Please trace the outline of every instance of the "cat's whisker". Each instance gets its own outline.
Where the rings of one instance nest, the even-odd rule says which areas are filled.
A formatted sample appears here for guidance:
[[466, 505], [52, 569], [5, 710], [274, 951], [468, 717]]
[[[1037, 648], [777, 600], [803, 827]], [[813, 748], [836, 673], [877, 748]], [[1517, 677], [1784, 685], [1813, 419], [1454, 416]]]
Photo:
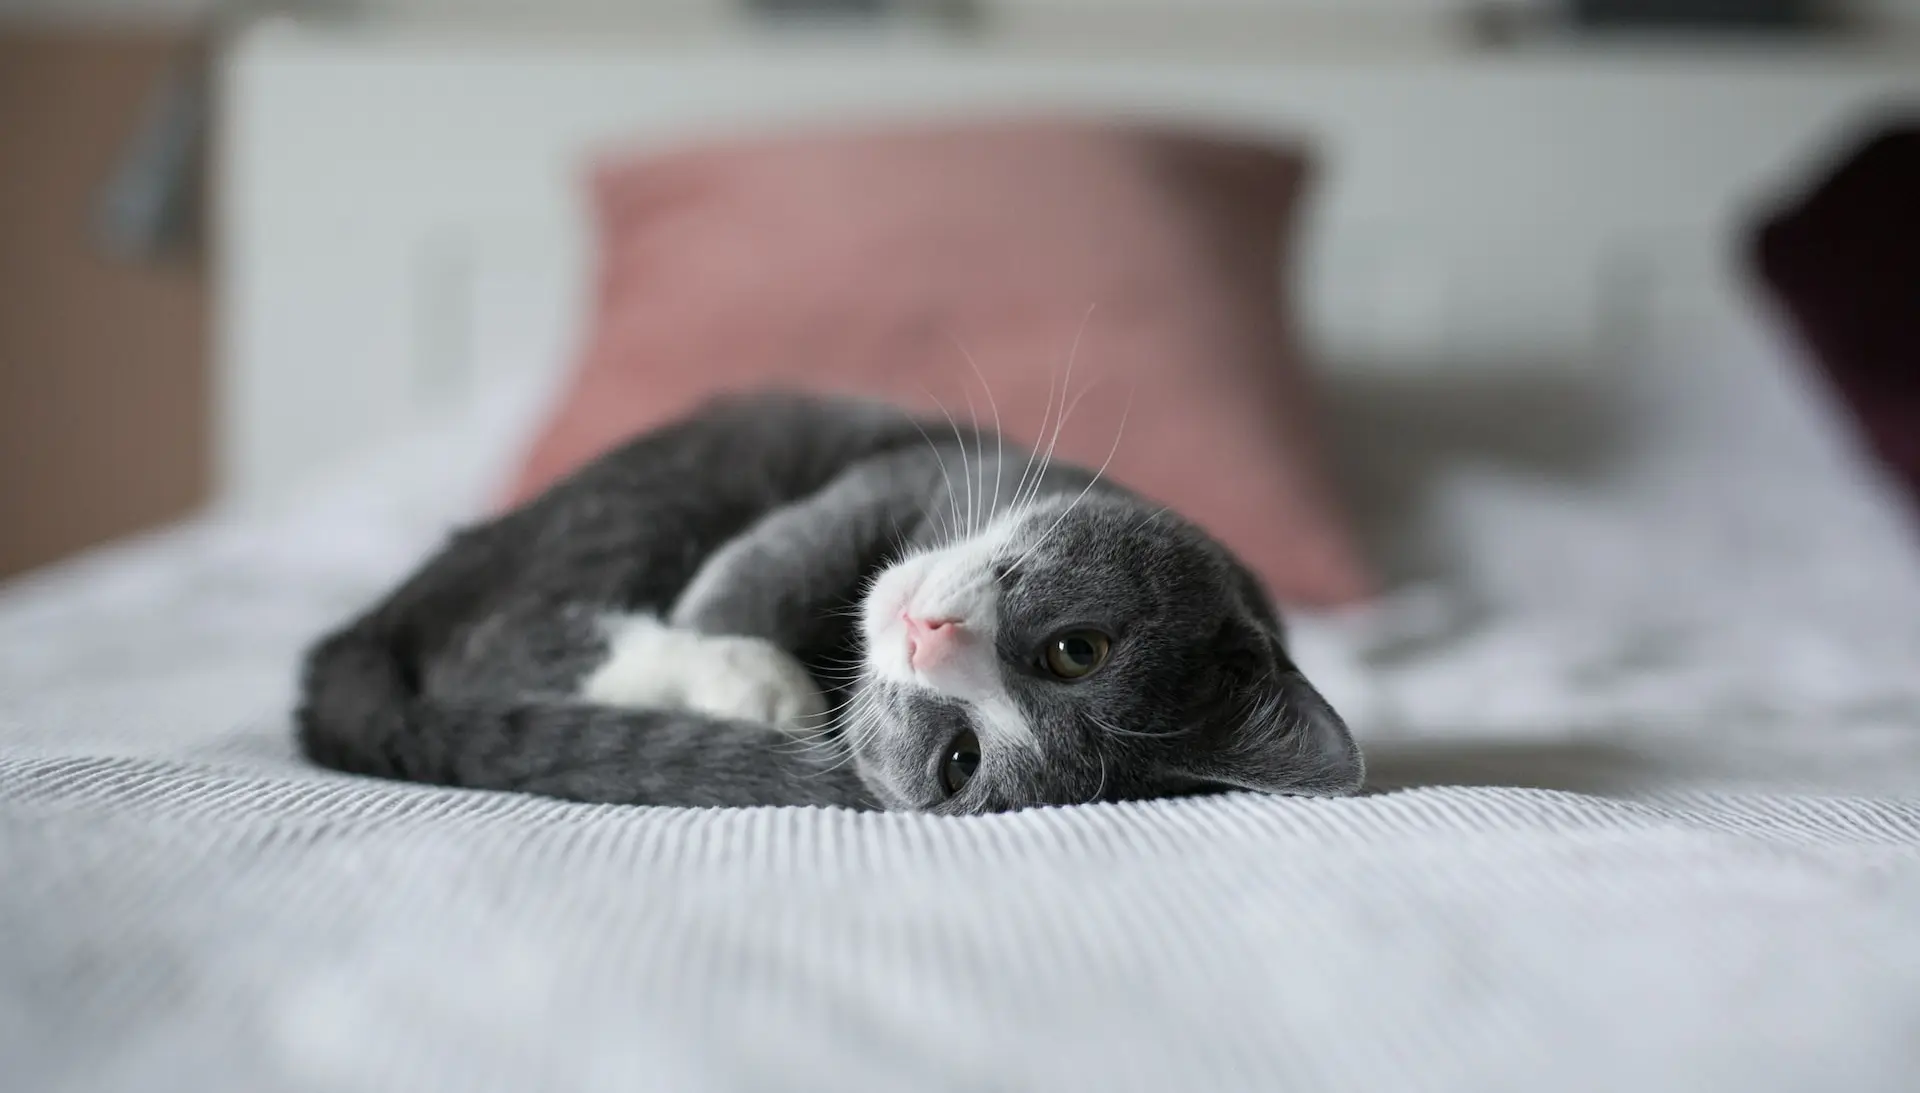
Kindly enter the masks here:
[[1081, 402], [1096, 389], [1100, 386], [1101, 380], [1095, 380], [1067, 404], [1055, 427], [1053, 438], [1049, 445], [1042, 467], [1040, 476], [1033, 485], [1033, 497], [1037, 498], [1043, 485], [1044, 473], [1050, 468], [1061, 431]]
[[1133, 531], [1138, 532], [1157, 520], [1170, 511], [1170, 506], [1163, 505], [1150, 512], [1134, 526]]
[[1122, 738], [1151, 739], [1162, 739], [1162, 734], [1120, 728], [1108, 721], [1095, 715], [1089, 714], [1089, 718], [1095, 726], [1111, 736]]
[[862, 682], [861, 674], [849, 671], [842, 675], [829, 678], [830, 685], [828, 699], [833, 700], [849, 695], [858, 690], [858, 685]]
[[[1020, 488], [1013, 491], [1017, 507], [1024, 507], [1041, 492], [1041, 480], [1046, 472], [1046, 460], [1036, 462], [1046, 441], [1046, 425], [1054, 413], [1054, 367], [1049, 364], [1046, 373], [1046, 408], [1041, 413], [1041, 428], [1033, 440], [1033, 449], [1027, 452], [1027, 469], [1020, 474]], [[1079, 343], [1087, 331], [1087, 324], [1092, 318], [1092, 305], [1087, 305], [1087, 311], [1073, 332], [1073, 341], [1068, 347], [1068, 374], [1060, 384], [1060, 406], [1064, 412], [1068, 401], [1068, 382], [1073, 376], [1073, 357], [1079, 354]], [[1030, 473], [1034, 478], [1030, 485], [1026, 480]]]
[[[969, 538], [978, 534], [981, 522], [981, 512], [987, 507], [987, 499], [985, 495], [983, 439], [979, 433], [977, 409], [971, 394], [971, 383], [962, 390], [966, 401], [971, 431], [975, 440], [974, 461], [974, 472], [968, 483], [970, 491], [970, 521], [967, 534]], [[971, 503], [974, 488], [977, 483], [980, 500], [978, 511]], [[965, 451], [965, 442], [961, 441], [961, 451]]]
[[1024, 508], [1037, 498], [1043, 482], [1050, 455], [1047, 449], [1047, 439], [1050, 434], [1051, 423], [1066, 409], [1068, 391], [1062, 383], [1058, 407], [1054, 405], [1053, 376], [1050, 370], [1048, 404], [1029, 460], [1028, 473], [1023, 473], [1022, 490], [1016, 494], [1015, 502], [1018, 508]]
[[1116, 434], [1107, 457], [1086, 485], [1040, 538], [1033, 543], [1007, 571], [1009, 575], [1016, 570], [1046, 543], [1100, 480], [1116, 455], [1122, 439], [1133, 401], [1133, 392], [1129, 392], [1128, 400], [1116, 429]]
[[863, 703], [849, 713], [847, 722], [842, 732], [842, 739], [846, 746], [848, 758], [872, 742], [878, 730], [877, 714], [868, 704]]
[[[1043, 415], [1029, 452], [1028, 458], [1014, 492], [1014, 504], [1016, 508], [1023, 504], [1030, 476], [1034, 473], [1036, 462], [1040, 451], [1042, 438], [1045, 436], [1054, 411], [1054, 387], [1057, 370], [1049, 363], [1047, 400], [1043, 409]], [[1082, 330], [1086, 321], [1083, 316]]]
[[837, 760], [844, 742], [839, 736], [832, 734], [816, 734], [807, 738], [799, 738], [773, 745], [770, 749], [782, 754], [820, 759], [832, 758]]
[[[818, 772], [822, 775], [832, 772], [853, 761], [861, 748], [865, 746], [879, 730], [877, 715], [873, 710], [870, 702], [863, 701], [856, 705], [840, 735], [845, 746], [843, 754], [838, 761]], [[869, 696], [863, 692], [860, 698], [864, 700]]]
[[794, 720], [804, 728], [815, 731], [830, 727], [841, 713], [849, 708], [856, 698], [851, 697], [820, 712], [800, 715]]
[[1098, 784], [1092, 796], [1082, 804], [1098, 803], [1102, 798], [1108, 775], [1108, 765], [1104, 751], [1096, 751], [1097, 756], [1100, 762], [1100, 775]]
[[1050, 468], [1060, 438], [1073, 410], [1085, 395], [1085, 391], [1068, 404], [1067, 397], [1070, 390], [1072, 373], [1081, 344], [1097, 304], [1089, 304], [1070, 347], [1061, 384], [1061, 397], [1062, 411], [1057, 417], [1043, 457], [1031, 486], [1026, 504], [1037, 498], [1044, 483], [1045, 472]]
[[[946, 487], [946, 493], [953, 518], [957, 522], [959, 516], [953, 483], [946, 464], [938, 446], [932, 441], [930, 436], [917, 419], [909, 416], [908, 420], [922, 437], [936, 461]], [[930, 399], [934, 397], [923, 385], [922, 389]]]
[[965, 519], [960, 528], [961, 538], [972, 537], [974, 525], [975, 503], [972, 474], [968, 464], [967, 450], [964, 439], [953, 416], [939, 399], [929, 393], [953, 432], [961, 462], [962, 477], [967, 489], [966, 496]]
[[968, 363], [988, 399], [993, 417], [996, 446], [994, 489], [989, 503], [991, 508], [999, 502], [1005, 459], [1003, 426], [997, 407], [997, 402], [991, 390], [991, 386], [974, 358], [957, 336], [950, 334], [956, 346]]
[[835, 689], [843, 689], [861, 681], [865, 673], [857, 669], [851, 668], [838, 668], [826, 669], [816, 668], [814, 673], [834, 685]]
[[830, 720], [838, 713], [847, 709], [858, 699], [858, 694], [851, 694], [840, 702], [817, 714], [802, 715], [803, 719]]
[[846, 754], [822, 754], [801, 757], [814, 765], [814, 769], [807, 773], [806, 777], [820, 777], [828, 775], [841, 767], [848, 759]]
[[787, 740], [771, 745], [773, 750], [794, 754], [817, 753], [832, 750], [838, 743], [837, 736], [823, 728], [819, 729], [800, 726], [801, 731], [806, 735], [792, 736]]
[[798, 726], [805, 735], [793, 738], [781, 744], [775, 745], [776, 749], [789, 752], [814, 754], [834, 751], [844, 742], [846, 717], [850, 715], [859, 702], [859, 697], [855, 696], [826, 713], [817, 715], [806, 715], [802, 720], [819, 720], [818, 724]]

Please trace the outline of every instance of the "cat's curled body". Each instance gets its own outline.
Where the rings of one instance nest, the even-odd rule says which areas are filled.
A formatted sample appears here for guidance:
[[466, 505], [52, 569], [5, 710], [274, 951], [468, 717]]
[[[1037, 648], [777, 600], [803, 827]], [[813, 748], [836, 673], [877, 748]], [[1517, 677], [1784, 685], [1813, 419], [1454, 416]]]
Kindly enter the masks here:
[[925, 425], [878, 405], [779, 394], [720, 400], [688, 419], [630, 441], [512, 513], [460, 533], [395, 592], [308, 653], [297, 720], [300, 745], [315, 762], [346, 771], [448, 785], [532, 792], [585, 801], [686, 805], [817, 804], [959, 813], [1165, 795], [1222, 786], [1318, 796], [1356, 791], [1363, 777], [1359, 753], [1344, 725], [1287, 658], [1277, 615], [1256, 581], [1229, 553], [1187, 523], [1080, 468], [1044, 463], [986, 433]]

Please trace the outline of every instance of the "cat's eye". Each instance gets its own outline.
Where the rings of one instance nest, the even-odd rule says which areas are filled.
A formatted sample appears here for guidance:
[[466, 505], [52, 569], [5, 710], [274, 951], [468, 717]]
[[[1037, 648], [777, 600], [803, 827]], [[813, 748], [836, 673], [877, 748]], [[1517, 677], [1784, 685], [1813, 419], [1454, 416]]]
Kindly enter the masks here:
[[1105, 664], [1111, 650], [1111, 639], [1099, 631], [1087, 629], [1079, 629], [1064, 632], [1048, 639], [1042, 651], [1042, 660], [1046, 669], [1057, 678], [1070, 681], [1088, 677]]
[[940, 765], [939, 776], [942, 787], [946, 794], [951, 796], [959, 792], [971, 779], [980, 765], [981, 757], [978, 737], [970, 730], [963, 730], [949, 744]]

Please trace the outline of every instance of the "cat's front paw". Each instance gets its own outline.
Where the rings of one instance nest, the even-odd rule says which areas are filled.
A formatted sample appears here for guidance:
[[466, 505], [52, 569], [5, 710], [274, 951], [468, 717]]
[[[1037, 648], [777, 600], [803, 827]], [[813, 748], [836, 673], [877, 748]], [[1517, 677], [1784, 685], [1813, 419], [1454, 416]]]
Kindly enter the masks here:
[[756, 638], [734, 637], [703, 637], [700, 643], [699, 664], [688, 666], [687, 707], [718, 717], [767, 721], [785, 727], [804, 729], [817, 728], [826, 708], [811, 676], [794, 657], [771, 643]]
[[769, 642], [757, 638], [709, 635], [666, 626], [651, 618], [624, 620], [610, 631], [607, 659], [583, 682], [582, 695], [590, 701], [626, 707], [687, 709], [723, 719], [757, 720], [795, 731], [818, 728], [826, 706], [810, 674], [793, 656]]

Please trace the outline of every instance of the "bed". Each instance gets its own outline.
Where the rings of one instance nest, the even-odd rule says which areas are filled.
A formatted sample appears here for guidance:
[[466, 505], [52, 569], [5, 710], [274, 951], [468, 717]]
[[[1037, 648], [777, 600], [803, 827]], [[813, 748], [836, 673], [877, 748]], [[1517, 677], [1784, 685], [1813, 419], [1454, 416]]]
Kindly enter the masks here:
[[[1870, 64], [1716, 61], [1721, 70], [1579, 58], [1561, 64], [1041, 65], [937, 53], [883, 59], [896, 105], [986, 105], [1028, 98], [1240, 114], [1313, 128], [1350, 175], [1333, 183], [1305, 276], [1346, 476], [1398, 582], [1374, 607], [1295, 621], [1297, 656], [1366, 742], [1373, 792], [1341, 801], [1224, 796], [949, 820], [820, 810], [697, 811], [610, 807], [361, 780], [305, 766], [288, 736], [293, 667], [301, 644], [372, 596], [490, 497], [539, 412], [580, 291], [564, 161], [586, 143], [848, 105], [843, 59], [815, 52], [658, 58], [639, 46], [347, 34], [272, 27], [241, 37], [227, 57], [223, 499], [207, 516], [8, 586], [0, 595], [0, 1040], [9, 1089], [1695, 1089], [1909, 1089], [1920, 1061], [1920, 572], [1912, 526], [1792, 344], [1728, 273], [1727, 228], [1862, 106], [1914, 85]], [[1543, 149], [1522, 126], [1524, 101], [1564, 104], [1579, 137]], [[1602, 186], [1590, 172], [1655, 146], [1672, 158]], [[1498, 184], [1468, 187], [1460, 156], [1501, 153]], [[1415, 154], [1437, 157], [1415, 193], [1388, 184]], [[434, 162], [407, 152], [428, 129], [449, 134]]]

